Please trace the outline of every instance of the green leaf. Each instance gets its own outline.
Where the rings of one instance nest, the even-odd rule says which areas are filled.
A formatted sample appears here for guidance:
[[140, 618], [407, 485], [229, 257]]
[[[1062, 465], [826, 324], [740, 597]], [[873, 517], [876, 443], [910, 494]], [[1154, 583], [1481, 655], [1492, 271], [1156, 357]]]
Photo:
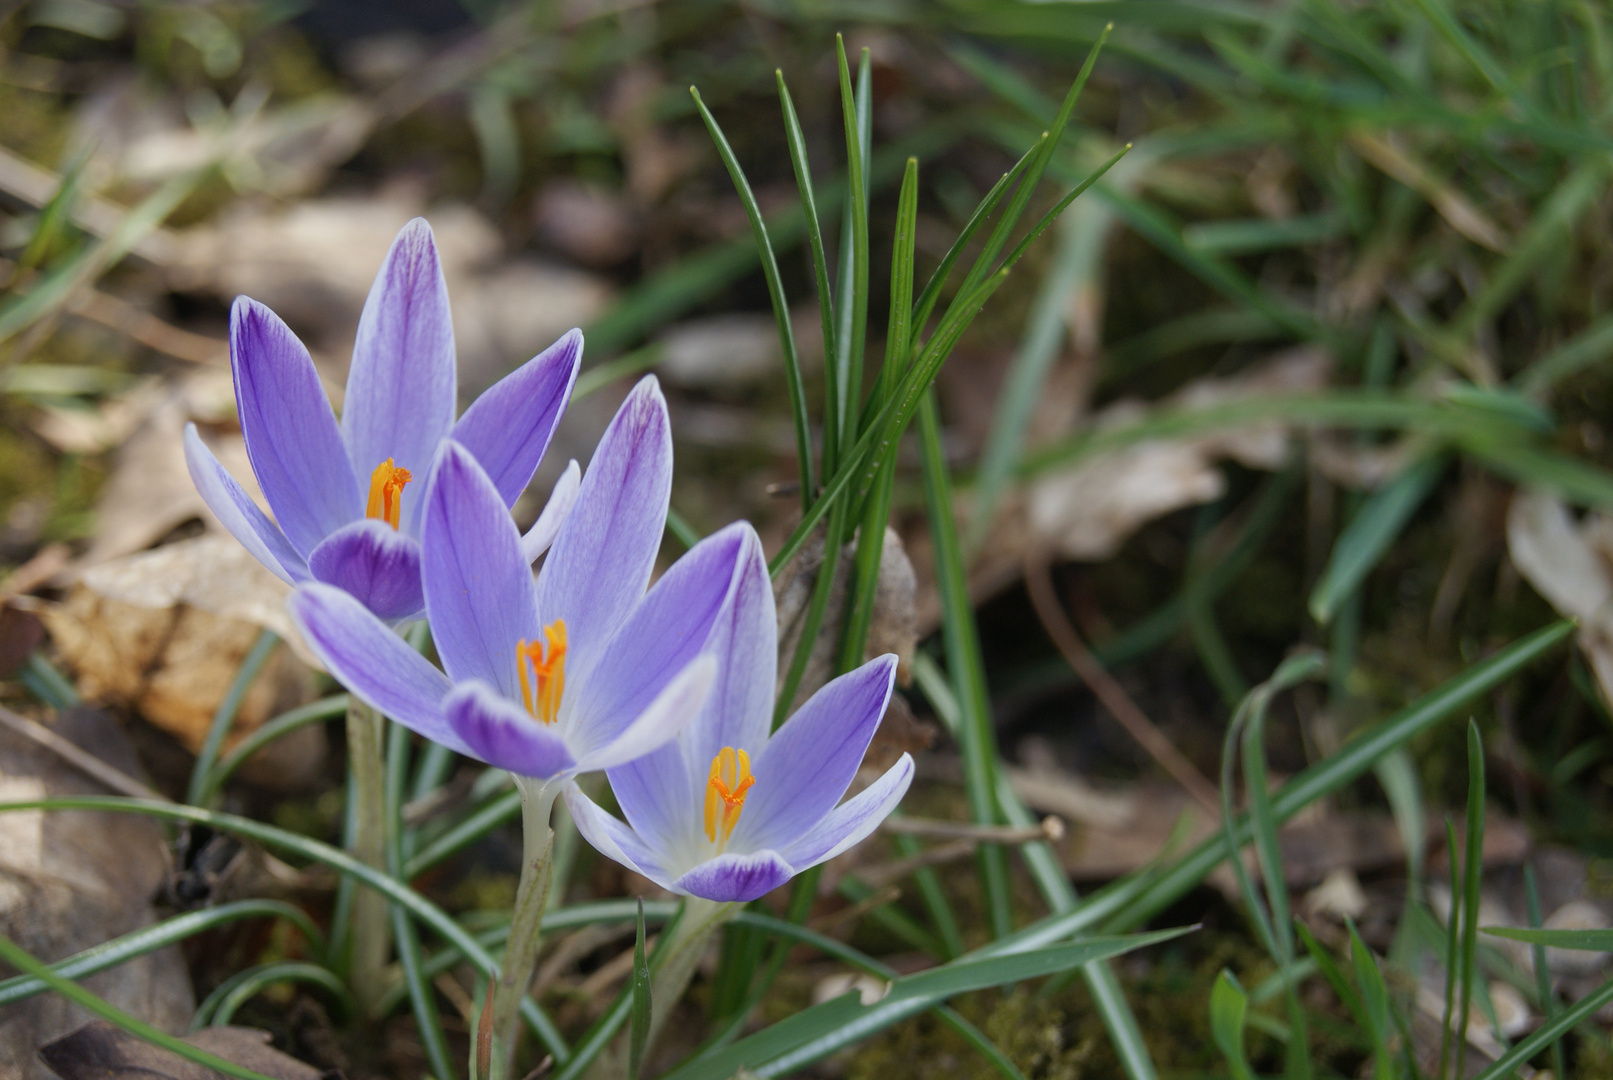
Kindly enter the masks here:
[[1566, 1009], [1509, 1050], [1477, 1076], [1476, 1080], [1508, 1080], [1516, 1075], [1517, 1068], [1526, 1063], [1544, 1048], [1560, 1039], [1579, 1024], [1591, 1017], [1613, 1000], [1613, 980], [1610, 980]]
[[161, 1047], [188, 1060], [240, 1080], [272, 1080], [262, 1074], [231, 1062], [183, 1041], [125, 1012], [56, 972], [20, 948], [7, 937], [0, 935], [0, 958], [26, 975], [39, 979], [51, 989], [87, 1011], [154, 1045]]
[[198, 805], [210, 789], [209, 777], [224, 741], [248, 691], [281, 640], [272, 630], [263, 629], [259, 633], [236, 673], [217, 709], [195, 760], [187, 791], [187, 802]]
[[632, 1080], [638, 1080], [651, 1026], [651, 975], [645, 949], [645, 926], [642, 898], [638, 904], [631, 987], [630, 1049], [628, 1077]]
[[1374, 1051], [1374, 1080], [1393, 1080], [1393, 1056], [1390, 1042], [1392, 1035], [1388, 990], [1377, 961], [1360, 937], [1353, 922], [1349, 920], [1348, 927], [1352, 960]]
[[1212, 1036], [1226, 1061], [1234, 1080], [1254, 1080], [1254, 1074], [1249, 1065], [1244, 1051], [1244, 1032], [1248, 1002], [1247, 995], [1230, 970], [1223, 969], [1214, 982], [1210, 997], [1210, 1015]]
[[1458, 991], [1459, 1017], [1453, 1038], [1458, 1048], [1456, 1070], [1458, 1076], [1464, 1076], [1468, 1042], [1467, 1037], [1475, 981], [1479, 976], [1477, 965], [1477, 925], [1481, 900], [1486, 791], [1482, 740], [1476, 722], [1470, 719], [1467, 730], [1469, 781], [1461, 911], [1460, 972]]
[[1482, 932], [1489, 935], [1541, 946], [1582, 951], [1613, 953], [1613, 929], [1532, 929], [1509, 927], [1482, 927]]
[[886, 997], [874, 1005], [863, 1006], [856, 991], [793, 1015], [723, 1049], [690, 1061], [667, 1075], [666, 1080], [726, 1080], [743, 1064], [763, 1079], [780, 1076], [871, 1035], [947, 997], [992, 986], [1044, 976], [1096, 960], [1105, 959], [1183, 935], [1191, 927], [1118, 938], [1099, 938], [1007, 955], [969, 957], [892, 982]]
[[1342, 603], [1358, 589], [1367, 575], [1378, 563], [1443, 474], [1448, 461], [1440, 454], [1419, 461], [1369, 496], [1336, 540], [1328, 562], [1309, 599], [1309, 610], [1314, 620], [1324, 625], [1331, 621]]

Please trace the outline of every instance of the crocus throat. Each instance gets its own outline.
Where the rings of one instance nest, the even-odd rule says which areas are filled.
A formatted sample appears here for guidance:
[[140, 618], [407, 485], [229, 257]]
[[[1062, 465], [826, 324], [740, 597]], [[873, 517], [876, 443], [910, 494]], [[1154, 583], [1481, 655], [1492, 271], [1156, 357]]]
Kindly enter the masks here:
[[740, 817], [749, 790], [756, 781], [751, 774], [749, 757], [745, 750], [725, 746], [712, 760], [705, 797], [704, 812], [704, 829], [709, 840], [724, 848]]
[[366, 509], [366, 517], [385, 521], [395, 529], [399, 527], [401, 508], [401, 496], [404, 486], [412, 480], [409, 470], [396, 467], [392, 458], [388, 458], [373, 470]]
[[564, 663], [567, 650], [567, 636], [564, 619], [558, 619], [544, 627], [545, 643], [521, 639], [516, 646], [518, 669], [523, 702], [529, 714], [544, 724], [556, 722], [564, 688]]

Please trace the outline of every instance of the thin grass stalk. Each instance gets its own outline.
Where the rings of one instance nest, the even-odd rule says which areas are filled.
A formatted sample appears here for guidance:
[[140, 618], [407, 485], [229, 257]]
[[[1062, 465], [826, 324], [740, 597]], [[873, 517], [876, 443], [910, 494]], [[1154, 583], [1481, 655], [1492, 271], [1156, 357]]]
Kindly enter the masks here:
[[[1536, 942], [1532, 947], [1531, 954], [1540, 1009], [1548, 1025], [1560, 1011], [1552, 985], [1552, 977], [1545, 946]], [[1524, 879], [1528, 920], [1530, 928], [1539, 929], [1542, 924], [1542, 915], [1533, 865], [1526, 861], [1524, 867]], [[1551, 1041], [1552, 1076], [1567, 1078], [1563, 1049], [1560, 1038]]]
[[411, 880], [518, 816], [521, 809], [521, 796], [519, 790], [509, 790], [489, 800], [411, 856], [406, 864], [404, 877]]
[[[961, 744], [965, 762], [965, 778], [972, 818], [978, 824], [998, 824], [995, 802], [997, 750], [990, 702], [982, 664], [977, 630], [958, 543], [949, 476], [941, 449], [939, 416], [932, 391], [926, 391], [919, 413], [925, 492], [943, 615], [943, 635], [956, 695], [963, 712]], [[1000, 844], [981, 844], [978, 858], [993, 935], [1001, 937], [1012, 931], [1012, 911], [1005, 851]]]
[[269, 964], [248, 970], [226, 984], [227, 992], [220, 994], [217, 990], [197, 1008], [197, 1016], [207, 1015], [207, 1026], [220, 1027], [228, 1025], [238, 1010], [255, 996], [274, 985], [287, 982], [295, 982], [322, 987], [337, 1004], [340, 1018], [352, 1017], [356, 1010], [356, 1004], [344, 983], [329, 969], [306, 962], [294, 961]]
[[1478, 976], [1476, 950], [1482, 879], [1485, 793], [1483, 743], [1476, 722], [1470, 719], [1468, 729], [1469, 785], [1463, 883], [1463, 912], [1460, 961], [1459, 1016], [1457, 1032], [1456, 1076], [1464, 1077], [1472, 996]]
[[[418, 1034], [429, 1066], [437, 1080], [457, 1080], [458, 1075], [439, 1016], [434, 990], [422, 973], [423, 960], [419, 938], [413, 922], [401, 907], [391, 905], [391, 924], [404, 983], [407, 987]], [[400, 725], [392, 724], [388, 733], [386, 753], [386, 870], [392, 877], [400, 877], [403, 871], [405, 831], [402, 816], [404, 786], [408, 772], [411, 733]]]
[[871, 119], [871, 67], [867, 48], [862, 50], [854, 93], [843, 37], [837, 34], [837, 59], [848, 164], [846, 200], [841, 257], [835, 363], [837, 369], [838, 399], [836, 404], [841, 446], [848, 445], [856, 438], [862, 395], [862, 379], [867, 325], [869, 260], [867, 167]]
[[208, 772], [197, 805], [209, 805], [231, 775], [257, 752], [278, 739], [311, 724], [321, 723], [345, 714], [350, 704], [348, 694], [337, 694], [283, 713], [264, 723], [243, 737], [230, 752], [222, 756]]
[[[346, 724], [353, 813], [351, 854], [366, 866], [384, 873], [386, 836], [385, 815], [385, 779], [382, 755], [382, 735], [386, 720], [380, 713], [354, 696], [348, 707]], [[390, 946], [390, 917], [384, 896], [358, 885], [352, 897], [349, 936], [353, 946], [348, 978], [362, 1010], [368, 1014], [384, 991], [384, 971]]]
[[832, 505], [824, 536], [824, 555], [796, 646], [776, 700], [772, 727], [776, 731], [789, 715], [823, 623], [838, 568], [844, 532], [849, 515], [849, 499], [832, 495], [826, 492], [814, 506], [814, 510], [825, 505]]
[[216, 711], [194, 763], [187, 790], [186, 802], [199, 806], [208, 792], [210, 774], [247, 693], [280, 642], [280, 638], [272, 630], [262, 629], [257, 636], [238, 669]]
[[563, 785], [517, 777], [516, 782], [521, 795], [523, 826], [523, 865], [511, 921], [511, 928], [495, 990], [493, 1029], [496, 1049], [500, 1050], [507, 1070], [514, 1067], [519, 1014], [535, 969], [541, 937], [542, 920], [549, 894], [554, 834], [550, 825], [553, 805]]
[[1459, 972], [1459, 952], [1462, 897], [1461, 861], [1454, 827], [1448, 818], [1445, 823], [1447, 854], [1450, 870], [1449, 885], [1450, 897], [1446, 931], [1444, 1004], [1441, 1020], [1441, 1047], [1438, 1074], [1439, 1080], [1447, 1078], [1452, 1041], [1452, 1022], [1455, 1012], [1455, 1001]]
[[147, 1042], [172, 1052], [190, 1061], [239, 1080], [273, 1080], [262, 1074], [229, 1061], [185, 1042], [127, 1013], [59, 974], [4, 936], [0, 934], [0, 959], [23, 973], [43, 981], [48, 987], [82, 1008]]
[[[823, 356], [827, 359], [837, 356], [836, 322], [828, 269], [803, 131], [781, 71], [775, 71], [791, 161], [800, 196], [815, 275], [817, 297], [823, 336]], [[825, 422], [823, 472], [831, 472], [838, 464], [838, 425]], [[830, 403], [838, 401], [838, 387], [834, 363], [825, 362], [826, 399], [825, 418], [834, 415]], [[817, 494], [811, 491], [803, 502], [803, 509], [809, 509]]]
[[[775, 255], [762, 214], [738, 160], [720, 127], [694, 86], [690, 92], [740, 198], [753, 232], [778, 330], [797, 445], [798, 469], [803, 511], [810, 508], [815, 484], [809, 422], [801, 373], [788, 307]], [[817, 233], [814, 210], [808, 214], [808, 230]], [[811, 184], [809, 176], [801, 188], [809, 200]], [[855, 180], [860, 181], [862, 173], [858, 170], [853, 172]]]

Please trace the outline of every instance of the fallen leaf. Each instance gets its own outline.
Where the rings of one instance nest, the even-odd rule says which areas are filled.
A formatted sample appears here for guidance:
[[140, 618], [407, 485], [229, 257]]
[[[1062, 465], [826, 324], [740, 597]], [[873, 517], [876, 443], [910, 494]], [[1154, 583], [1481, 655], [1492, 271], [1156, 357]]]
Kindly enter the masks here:
[[[17, 811], [0, 814], [0, 929], [22, 948], [50, 963], [153, 923], [157, 916], [151, 905], [167, 874], [168, 858], [163, 829], [155, 820], [135, 815], [72, 811]], [[113, 1004], [165, 1030], [182, 1031], [195, 1006], [186, 966], [177, 949], [168, 947], [81, 980], [84, 986]], [[82, 1024], [90, 1015], [60, 996], [46, 992], [0, 1010], [0, 1075], [27, 1080], [43, 1080], [51, 1075], [34, 1056], [34, 1048]], [[103, 787], [37, 744], [0, 730], [0, 799], [8, 801], [105, 793]], [[117, 723], [98, 709], [80, 708], [59, 713], [51, 729], [126, 773], [139, 773], [139, 762]]]
[[[40, 1048], [39, 1057], [62, 1080], [223, 1080], [224, 1074], [148, 1043], [104, 1020], [95, 1020]], [[276, 1080], [321, 1080], [327, 1074], [271, 1047], [269, 1032], [243, 1027], [210, 1027], [185, 1037], [183, 1042]]]
[[[1286, 461], [1292, 434], [1288, 424], [1275, 420], [1229, 428], [1187, 438], [1148, 440], [1045, 475], [1031, 486], [1026, 504], [1032, 539], [1066, 558], [1095, 561], [1109, 558], [1140, 526], [1180, 508], [1212, 501], [1225, 492], [1225, 480], [1217, 462], [1227, 457], [1251, 468], [1275, 470]], [[1281, 354], [1231, 379], [1200, 379], [1160, 403], [1163, 407], [1184, 411], [1199, 410], [1267, 394], [1315, 389], [1325, 385], [1332, 361], [1326, 352], [1312, 347], [1300, 347]], [[1100, 412], [1090, 420], [1092, 430], [1105, 431], [1137, 423], [1154, 409], [1135, 401], [1120, 401]]]
[[1566, 504], [1547, 492], [1520, 488], [1514, 495], [1508, 511], [1506, 532], [1510, 558], [1519, 572], [1559, 614], [1579, 620], [1578, 642], [1595, 675], [1605, 701], [1613, 702], [1613, 610], [1609, 610], [1609, 600], [1613, 598], [1613, 524], [1593, 514], [1583, 523], [1576, 521]]
[[[64, 601], [36, 608], [86, 699], [126, 705], [194, 751], [200, 747], [215, 712], [261, 629], [270, 629], [294, 646], [277, 650], [245, 696], [232, 731], [231, 744], [272, 716], [312, 699], [311, 658], [293, 653], [302, 646], [283, 604], [288, 589], [230, 537], [205, 535], [82, 570]], [[293, 784], [318, 766], [324, 742], [317, 728], [272, 743], [258, 772]]]
[[[898, 655], [898, 682], [905, 686], [910, 680], [909, 666], [916, 643], [915, 573], [897, 532], [886, 528], [869, 632], [863, 659], [890, 653]], [[779, 627], [779, 671], [787, 671], [804, 626], [818, 572], [824, 561], [824, 544], [821, 534], [808, 541], [774, 581]], [[840, 635], [856, 544], [854, 540], [842, 546], [818, 638], [814, 641], [791, 711], [829, 680]]]

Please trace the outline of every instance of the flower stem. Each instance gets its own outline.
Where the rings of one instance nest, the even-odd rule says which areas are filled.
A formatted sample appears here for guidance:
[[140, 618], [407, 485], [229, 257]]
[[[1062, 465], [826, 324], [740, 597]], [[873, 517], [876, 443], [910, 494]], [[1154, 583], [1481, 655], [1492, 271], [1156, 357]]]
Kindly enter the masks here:
[[511, 928], [494, 998], [494, 1033], [505, 1063], [514, 1066], [520, 1003], [530, 984], [537, 960], [542, 919], [547, 903], [552, 866], [554, 836], [550, 824], [552, 807], [562, 784], [516, 777], [523, 813], [523, 867], [512, 916]]
[[[353, 697], [347, 712], [348, 763], [352, 774], [355, 815], [351, 854], [365, 865], [385, 873], [385, 802], [382, 742], [384, 719], [379, 712]], [[366, 1013], [385, 990], [384, 970], [390, 945], [390, 912], [385, 896], [362, 886], [355, 894], [351, 918], [353, 946], [350, 983], [357, 999]]]

